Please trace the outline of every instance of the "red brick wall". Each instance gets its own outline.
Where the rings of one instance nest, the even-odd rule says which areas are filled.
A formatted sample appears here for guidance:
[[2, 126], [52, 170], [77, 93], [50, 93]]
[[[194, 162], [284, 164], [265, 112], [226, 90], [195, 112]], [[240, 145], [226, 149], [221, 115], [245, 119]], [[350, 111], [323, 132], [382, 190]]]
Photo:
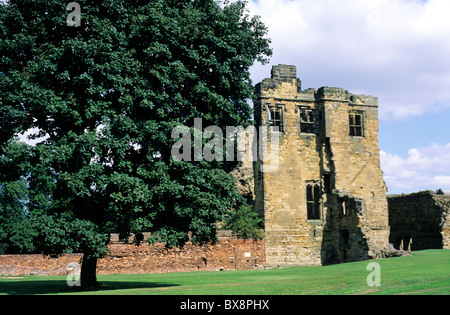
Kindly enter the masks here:
[[[182, 248], [166, 249], [162, 243], [154, 246], [144, 244], [138, 247], [134, 245], [119, 243], [114, 235], [109, 246], [110, 253], [104, 258], [98, 260], [97, 274], [117, 274], [156, 273], [173, 272], [227, 270], [246, 270], [264, 268], [265, 257], [264, 240], [259, 242], [239, 240], [226, 233], [221, 233], [218, 244], [212, 245], [196, 246], [189, 243]], [[40, 255], [0, 255], [0, 275], [67, 275], [67, 265], [72, 262], [81, 263], [82, 254], [73, 254], [55, 258], [47, 258]]]
[[75, 254], [73, 255], [67, 255], [57, 258], [44, 258], [43, 255], [0, 255], [0, 275], [12, 275], [16, 276], [21, 275], [62, 275], [66, 274], [67, 265], [71, 262], [81, 262], [82, 254]]

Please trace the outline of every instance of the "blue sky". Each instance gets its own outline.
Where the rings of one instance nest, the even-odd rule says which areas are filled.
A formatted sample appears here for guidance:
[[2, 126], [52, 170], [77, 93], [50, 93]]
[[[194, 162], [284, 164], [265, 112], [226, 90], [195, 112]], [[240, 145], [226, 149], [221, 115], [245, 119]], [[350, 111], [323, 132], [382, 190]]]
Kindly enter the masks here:
[[441, 188], [450, 192], [450, 18], [450, 0], [261, 0], [249, 2], [251, 15], [259, 15], [268, 28], [274, 54], [268, 66], [255, 65], [251, 70], [254, 84], [270, 75], [271, 66], [279, 63], [296, 65], [299, 77], [303, 82], [303, 88], [327, 86], [343, 87], [353, 93], [369, 94], [379, 97], [380, 132], [379, 136], [382, 169], [390, 193], [406, 193], [429, 189], [434, 190]]

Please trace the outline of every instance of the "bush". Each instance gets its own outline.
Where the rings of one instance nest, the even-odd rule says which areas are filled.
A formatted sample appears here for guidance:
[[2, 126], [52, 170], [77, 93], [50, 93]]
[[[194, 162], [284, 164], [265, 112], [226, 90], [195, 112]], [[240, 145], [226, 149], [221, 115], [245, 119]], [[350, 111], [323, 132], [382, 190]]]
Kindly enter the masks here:
[[252, 206], [246, 204], [241, 206], [237, 209], [232, 211], [227, 219], [225, 223], [225, 228], [232, 230], [237, 237], [245, 240], [252, 239], [256, 241], [263, 239], [263, 233], [260, 231], [263, 227], [263, 219], [259, 217], [257, 213], [253, 211]]

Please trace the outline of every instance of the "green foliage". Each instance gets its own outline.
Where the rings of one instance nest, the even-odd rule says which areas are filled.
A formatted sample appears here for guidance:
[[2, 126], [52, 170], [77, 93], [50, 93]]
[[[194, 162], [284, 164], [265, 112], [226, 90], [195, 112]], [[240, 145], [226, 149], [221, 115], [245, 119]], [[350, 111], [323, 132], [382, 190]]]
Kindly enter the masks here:
[[48, 255], [56, 257], [61, 254], [66, 254], [83, 252], [96, 257], [103, 257], [107, 252], [106, 246], [109, 241], [109, 236], [102, 233], [96, 225], [89, 221], [70, 217], [64, 214], [60, 216], [55, 216], [42, 215], [34, 219], [31, 223], [36, 230], [39, 229], [39, 233], [35, 238], [34, 242], [36, 247], [42, 250]]
[[22, 171], [26, 164], [26, 155], [27, 145], [11, 141], [5, 146], [3, 158], [0, 159], [0, 254], [7, 254], [5, 253], [16, 254], [26, 252], [31, 252], [35, 249], [34, 242], [34, 237], [36, 234], [32, 227], [27, 213], [28, 191], [26, 179], [22, 176]]
[[[238, 1], [221, 6], [213, 0], [97, 1], [77, 1], [81, 7], [81, 27], [68, 27], [66, 2], [42, 0], [10, 0], [7, 5], [0, 4], [0, 160], [21, 171], [27, 182], [27, 218], [38, 232], [36, 246], [45, 253], [53, 255], [65, 252], [81, 251], [92, 256], [102, 256], [110, 233], [118, 231], [123, 239], [135, 233], [137, 243], [143, 241], [143, 232], [153, 232], [153, 241], [163, 241], [170, 247], [186, 243], [188, 232], [192, 232], [194, 242], [203, 243], [215, 240], [216, 224], [240, 198], [233, 180], [226, 172], [233, 164], [196, 162], [174, 162], [170, 156], [172, 143], [171, 131], [177, 124], [192, 125], [194, 117], [202, 118], [204, 126], [245, 125], [252, 115], [248, 102], [253, 92], [249, 69], [255, 61], [264, 62], [270, 53], [267, 30], [258, 18], [249, 16], [244, 2]], [[22, 155], [9, 159], [5, 156], [9, 141], [17, 134], [29, 130], [35, 130], [30, 138], [47, 137], [37, 145], [24, 147]], [[7, 175], [10, 169], [2, 169]]]
[[234, 234], [238, 237], [246, 240], [248, 239], [259, 240], [263, 239], [263, 235], [261, 230], [263, 227], [263, 219], [254, 211], [251, 205], [243, 204], [238, 209], [231, 211], [229, 215], [226, 220], [225, 228], [232, 230]]

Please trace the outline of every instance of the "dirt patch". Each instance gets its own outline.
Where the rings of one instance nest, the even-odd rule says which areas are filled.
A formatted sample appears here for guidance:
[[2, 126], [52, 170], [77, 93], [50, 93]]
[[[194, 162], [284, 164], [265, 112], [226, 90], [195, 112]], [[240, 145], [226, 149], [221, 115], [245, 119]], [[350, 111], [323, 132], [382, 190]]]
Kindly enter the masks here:
[[351, 295], [363, 295], [376, 292], [380, 291], [380, 289], [371, 289], [369, 290], [364, 291], [360, 292], [358, 292]]

